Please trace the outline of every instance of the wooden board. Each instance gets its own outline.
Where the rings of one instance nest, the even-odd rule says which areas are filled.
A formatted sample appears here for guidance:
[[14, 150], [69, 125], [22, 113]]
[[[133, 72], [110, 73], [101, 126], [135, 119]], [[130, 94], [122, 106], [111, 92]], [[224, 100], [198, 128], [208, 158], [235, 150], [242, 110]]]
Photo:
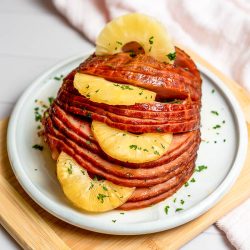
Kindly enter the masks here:
[[[195, 220], [177, 228], [169, 230], [164, 232], [147, 235], [135, 236], [114, 236], [90, 232], [70, 225], [52, 216], [37, 205], [25, 192], [19, 184], [14, 175], [11, 169], [6, 150], [6, 138], [7, 120], [0, 122], [0, 218], [0, 222], [24, 249], [60, 249], [79, 249], [83, 250], [94, 249], [100, 250], [109, 249], [121, 249], [125, 250], [144, 249], [154, 250], [163, 249], [177, 249], [200, 233], [216, 221], [222, 216], [241, 203], [250, 196], [250, 189], [246, 188], [250, 181], [250, 145], [248, 148], [248, 156], [244, 167], [241, 174], [236, 183], [229, 193], [214, 207], [205, 214]], [[250, 95], [245, 92], [242, 88], [213, 67], [193, 52], [188, 51], [195, 61], [199, 62], [215, 73], [233, 92], [239, 101], [245, 115], [248, 126], [249, 136], [250, 134]]]

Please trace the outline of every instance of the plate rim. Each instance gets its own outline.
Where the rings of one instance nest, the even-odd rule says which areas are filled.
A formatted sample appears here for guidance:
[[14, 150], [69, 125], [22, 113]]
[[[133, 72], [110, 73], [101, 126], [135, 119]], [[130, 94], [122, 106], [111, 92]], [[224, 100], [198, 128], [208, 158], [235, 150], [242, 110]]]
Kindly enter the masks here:
[[236, 155], [232, 164], [232, 166], [228, 173], [216, 189], [204, 199], [191, 208], [185, 210], [185, 212], [179, 213], [171, 218], [171, 223], [163, 224], [168, 218], [167, 216], [165, 220], [160, 220], [148, 222], [141, 222], [133, 224], [124, 224], [104, 223], [96, 225], [96, 221], [89, 217], [84, 224], [78, 222], [78, 220], [69, 216], [63, 216], [63, 212], [60, 212], [60, 206], [57, 202], [50, 199], [43, 193], [39, 191], [36, 187], [30, 180], [23, 169], [17, 153], [15, 142], [15, 132], [17, 128], [17, 121], [18, 115], [21, 111], [27, 97], [29, 97], [33, 90], [43, 79], [47, 79], [49, 75], [68, 64], [86, 57], [90, 55], [91, 51], [87, 53], [71, 57], [58, 63], [47, 70], [32, 82], [32, 84], [25, 90], [16, 103], [9, 120], [7, 135], [7, 150], [12, 169], [18, 181], [28, 195], [40, 206], [48, 212], [58, 218], [68, 223], [81, 228], [96, 232], [117, 235], [138, 235], [159, 232], [167, 230], [184, 224], [198, 217], [206, 212], [211, 208], [230, 190], [240, 173], [243, 166], [247, 154], [248, 142], [248, 132], [244, 115], [236, 98], [223, 81], [207, 68], [199, 63], [195, 62], [200, 72], [212, 80], [214, 84], [222, 93], [227, 102], [230, 106], [237, 130], [238, 138], [238, 145]]

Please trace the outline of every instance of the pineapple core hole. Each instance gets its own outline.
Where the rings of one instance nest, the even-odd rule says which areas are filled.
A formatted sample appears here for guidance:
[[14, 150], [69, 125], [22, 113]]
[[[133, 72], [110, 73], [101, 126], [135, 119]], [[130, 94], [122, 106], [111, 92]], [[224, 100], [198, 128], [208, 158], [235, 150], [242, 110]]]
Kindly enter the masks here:
[[140, 54], [145, 54], [145, 52], [142, 46], [137, 42], [136, 41], [132, 41], [132, 42], [127, 43], [122, 47], [122, 51], [124, 52], [128, 52], [132, 53], [131, 52], [135, 54], [135, 55]]

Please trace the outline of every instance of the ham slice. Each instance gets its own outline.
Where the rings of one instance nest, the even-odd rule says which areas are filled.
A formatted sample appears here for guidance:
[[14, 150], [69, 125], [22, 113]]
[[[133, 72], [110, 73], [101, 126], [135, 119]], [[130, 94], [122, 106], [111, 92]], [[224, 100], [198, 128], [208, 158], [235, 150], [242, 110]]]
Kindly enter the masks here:
[[[149, 56], [142, 54], [137, 55], [135, 58], [131, 58], [128, 53], [122, 53], [113, 55], [101, 56], [92, 56], [89, 58], [79, 66], [78, 72], [102, 77], [108, 80], [121, 83], [127, 83], [153, 91], [157, 93], [159, 97], [170, 98], [176, 98], [185, 99], [189, 97], [195, 101], [200, 100], [201, 92], [201, 82], [198, 71], [190, 58], [181, 50], [177, 49], [176, 52], [177, 62], [175, 65], [165, 64], [160, 62]], [[184, 64], [186, 67], [182, 68]]]

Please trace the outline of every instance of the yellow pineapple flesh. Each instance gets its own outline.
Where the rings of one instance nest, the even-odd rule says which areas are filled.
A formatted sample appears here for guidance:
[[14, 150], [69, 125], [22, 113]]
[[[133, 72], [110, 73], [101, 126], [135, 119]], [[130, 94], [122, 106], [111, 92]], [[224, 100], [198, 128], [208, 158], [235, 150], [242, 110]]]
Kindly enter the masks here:
[[125, 187], [114, 184], [106, 180], [99, 180], [90, 178], [87, 171], [83, 168], [71, 157], [62, 151], [57, 161], [57, 175], [58, 179], [67, 198], [77, 207], [84, 210], [91, 212], [103, 212], [115, 209], [125, 203], [132, 194], [136, 188]]
[[114, 19], [105, 26], [97, 38], [96, 43], [96, 55], [108, 55], [115, 54], [121, 52], [124, 45], [131, 42], [136, 42], [140, 44], [144, 50], [145, 54], [149, 55], [162, 62], [173, 63], [175, 56], [175, 49], [170, 37], [166, 29], [162, 24], [152, 17], [143, 14], [137, 13], [131, 13]]
[[79, 92], [81, 94], [88, 98], [92, 101], [98, 103], [103, 103], [111, 105], [133, 105], [136, 103], [149, 103], [155, 100], [156, 93], [151, 91], [126, 84], [120, 84], [105, 80], [103, 78], [85, 74], [76, 73], [74, 79], [74, 86]]
[[172, 137], [173, 137], [171, 133], [146, 133], [138, 135], [134, 134], [114, 128], [110, 127], [104, 123], [97, 121], [93, 121], [91, 126], [93, 134], [99, 145], [105, 153], [113, 158], [124, 162], [137, 163], [143, 163], [156, 160], [166, 153], [172, 141]]

